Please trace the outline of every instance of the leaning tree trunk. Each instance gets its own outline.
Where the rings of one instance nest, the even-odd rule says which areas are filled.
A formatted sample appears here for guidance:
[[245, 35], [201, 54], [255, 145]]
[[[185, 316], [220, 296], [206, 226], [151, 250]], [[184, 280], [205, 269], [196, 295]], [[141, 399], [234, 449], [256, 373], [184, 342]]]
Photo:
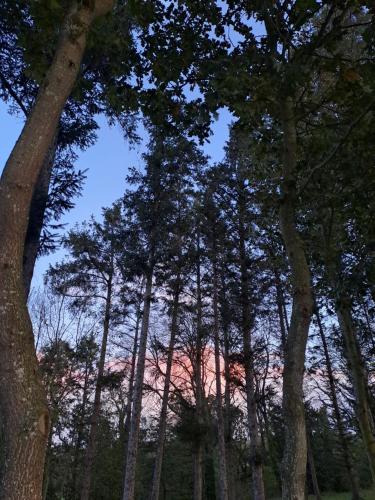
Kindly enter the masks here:
[[156, 454], [151, 491], [150, 500], [158, 500], [159, 496], [161, 475], [165, 441], [167, 421], [167, 415], [170, 385], [174, 352], [175, 342], [178, 330], [178, 315], [180, 291], [180, 276], [178, 276], [176, 281], [173, 300], [170, 337], [168, 351], [166, 371], [164, 383], [161, 412], [159, 422], [159, 427]]
[[333, 370], [324, 329], [321, 320], [319, 311], [317, 306], [315, 303], [315, 314], [317, 321], [319, 333], [322, 343], [329, 385], [334, 417], [336, 422], [340, 443], [342, 450], [344, 462], [350, 480], [352, 495], [352, 500], [360, 500], [360, 495], [359, 491], [358, 478], [352, 462], [352, 459], [350, 453], [348, 441], [344, 426], [338, 401], [334, 376]]
[[142, 406], [143, 383], [145, 368], [146, 354], [150, 312], [151, 306], [153, 273], [148, 271], [146, 282], [144, 297], [144, 305], [140, 338], [136, 373], [134, 386], [132, 415], [130, 429], [127, 452], [126, 466], [124, 484], [123, 500], [133, 500], [135, 493], [136, 462], [137, 458], [139, 434]]
[[331, 236], [329, 235], [326, 227], [324, 227], [325, 253], [327, 273], [334, 293], [336, 312], [339, 324], [344, 340], [344, 346], [353, 385], [355, 400], [355, 408], [358, 421], [364, 446], [366, 450], [373, 481], [375, 483], [375, 427], [370, 402], [370, 396], [366, 371], [360, 348], [358, 344], [357, 333], [353, 324], [351, 308], [352, 307], [351, 300], [344, 287], [340, 279], [341, 265], [341, 258], [336, 248], [331, 247]]
[[279, 215], [281, 231], [291, 271], [291, 278], [293, 302], [289, 332], [285, 347], [285, 359], [283, 377], [283, 409], [285, 432], [285, 437], [282, 470], [282, 500], [300, 500], [304, 498], [305, 492], [307, 454], [305, 420], [303, 398], [303, 378], [306, 346], [313, 308], [313, 304], [310, 273], [302, 241], [296, 226], [296, 216], [295, 212], [296, 192], [297, 140], [293, 104], [292, 100], [289, 96], [281, 105], [282, 109], [281, 117], [283, 130], [284, 149], [283, 162], [283, 179], [281, 189], [281, 201]]
[[48, 199], [51, 176], [56, 150], [56, 137], [53, 141], [43, 162], [34, 191], [31, 203], [27, 230], [24, 244], [23, 263], [23, 279], [26, 299], [29, 296], [35, 265], [40, 247], [40, 240]]
[[23, 281], [23, 265], [24, 245], [32, 196], [43, 163], [53, 139], [61, 113], [77, 76], [85, 47], [87, 33], [94, 18], [108, 11], [112, 5], [112, 0], [98, 0], [94, 2], [84, 2], [80, 8], [70, 15], [62, 33], [56, 53], [43, 85], [40, 90], [37, 99], [20, 136], [5, 166], [0, 183], [0, 404], [4, 453], [0, 491], [0, 498], [6, 500], [40, 500], [42, 496], [42, 486], [46, 444], [49, 431], [49, 417], [45, 394], [39, 374], [31, 324], [26, 305]]
[[111, 312], [112, 290], [112, 275], [110, 275], [108, 280], [103, 327], [103, 333], [98, 368], [94, 399], [93, 410], [90, 420], [90, 426], [89, 437], [84, 460], [82, 485], [81, 490], [81, 500], [89, 500], [93, 469], [97, 447], [97, 435], [101, 406], [101, 396], [103, 385], [103, 380], [108, 339]]

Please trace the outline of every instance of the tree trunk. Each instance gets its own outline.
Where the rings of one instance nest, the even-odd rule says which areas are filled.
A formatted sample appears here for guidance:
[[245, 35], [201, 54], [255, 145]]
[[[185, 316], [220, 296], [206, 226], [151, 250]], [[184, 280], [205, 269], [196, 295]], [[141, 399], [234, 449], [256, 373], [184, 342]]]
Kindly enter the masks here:
[[164, 382], [161, 412], [159, 422], [159, 428], [157, 445], [152, 484], [150, 500], [158, 500], [159, 496], [160, 484], [166, 432], [169, 394], [171, 376], [174, 350], [176, 336], [178, 332], [178, 315], [180, 291], [180, 277], [177, 276], [173, 300], [171, 326], [167, 360], [166, 372]]
[[198, 424], [198, 435], [194, 447], [193, 481], [194, 487], [193, 496], [194, 500], [203, 500], [203, 488], [204, 448], [203, 435], [204, 417], [204, 393], [202, 381], [202, 338], [203, 334], [202, 321], [202, 302], [201, 279], [201, 262], [200, 235], [198, 229], [197, 242], [197, 264], [196, 268], [197, 276], [197, 320], [196, 343], [196, 348], [194, 368], [195, 390], [196, 400], [195, 417]]
[[226, 453], [225, 428], [222, 405], [221, 364], [221, 359], [219, 331], [218, 289], [218, 282], [216, 256], [216, 248], [213, 248], [213, 292], [214, 326], [215, 368], [216, 396], [216, 405], [218, 432], [219, 472], [219, 484], [220, 500], [228, 500], [228, 485], [227, 468]]
[[98, 366], [98, 372], [95, 391], [93, 410], [90, 420], [90, 429], [88, 443], [85, 454], [83, 470], [83, 475], [81, 493], [81, 500], [89, 500], [93, 469], [97, 447], [97, 435], [101, 406], [101, 396], [103, 385], [103, 377], [104, 373], [108, 339], [111, 312], [112, 290], [112, 275], [110, 275], [107, 287], [107, 291], [103, 327], [103, 331], [100, 355]]
[[340, 443], [342, 450], [344, 462], [350, 480], [352, 495], [352, 500], [360, 500], [360, 497], [358, 480], [352, 461], [345, 431], [344, 425], [339, 407], [333, 370], [332, 366], [325, 334], [317, 305], [315, 305], [315, 314], [317, 321], [319, 333], [322, 343], [326, 366], [333, 410], [334, 417], [336, 421]]
[[62, 32], [56, 54], [21, 134], [5, 166], [0, 183], [0, 404], [3, 433], [4, 459], [2, 466], [0, 498], [4, 500], [41, 500], [46, 443], [49, 431], [49, 418], [45, 394], [39, 374], [31, 324], [26, 305], [23, 278], [23, 267], [24, 245], [33, 193], [43, 163], [53, 139], [62, 110], [74, 84], [85, 48], [87, 32], [94, 18], [104, 13], [111, 8], [112, 1], [97, 0], [94, 9], [87, 6], [87, 2], [69, 18]]
[[281, 189], [282, 196], [279, 214], [281, 231], [291, 271], [291, 277], [293, 301], [289, 332], [285, 348], [285, 359], [283, 377], [283, 410], [285, 431], [285, 437], [282, 470], [283, 500], [301, 500], [305, 493], [307, 452], [306, 441], [305, 416], [303, 400], [303, 378], [306, 346], [313, 308], [313, 304], [310, 273], [302, 241], [296, 226], [295, 214], [297, 149], [297, 141], [292, 98], [288, 97], [283, 103], [281, 116], [283, 129], [284, 150], [283, 161], [283, 179]]
[[369, 399], [369, 395], [367, 379], [364, 364], [356, 336], [356, 334], [351, 315], [350, 304], [350, 298], [342, 296], [336, 301], [336, 310], [340, 328], [344, 336], [345, 348], [349, 363], [349, 367], [352, 379], [356, 403], [356, 413], [363, 441], [367, 454], [373, 481], [375, 483], [375, 427]]
[[240, 188], [239, 199], [239, 242], [241, 285], [242, 330], [244, 359], [247, 410], [248, 426], [250, 437], [250, 455], [252, 475], [252, 480], [253, 496], [254, 500], [265, 500], [265, 495], [263, 473], [263, 466], [262, 445], [258, 422], [255, 389], [254, 359], [251, 344], [251, 336], [252, 322], [249, 298], [249, 280], [246, 260], [245, 233], [244, 221], [246, 205], [242, 197], [242, 188]]
[[122, 436], [124, 444], [124, 469], [124, 476], [125, 478], [126, 465], [126, 461], [128, 449], [128, 445], [130, 428], [132, 413], [132, 409], [134, 386], [134, 380], [138, 347], [138, 342], [139, 328], [141, 317], [140, 304], [137, 313], [134, 341], [132, 354], [131, 369], [129, 379], [127, 402], [125, 420]]
[[31, 203], [29, 218], [24, 246], [23, 263], [23, 279], [26, 299], [29, 296], [35, 265], [40, 246], [40, 238], [43, 226], [45, 212], [47, 205], [51, 175], [55, 156], [56, 146], [56, 137], [53, 141], [43, 162], [34, 191]]
[[332, 248], [331, 243], [331, 237], [328, 233], [327, 227], [323, 228], [324, 236], [326, 265], [328, 277], [330, 281], [332, 289], [334, 293], [336, 312], [339, 324], [344, 340], [345, 352], [348, 363], [353, 385], [355, 400], [355, 408], [363, 442], [366, 450], [373, 481], [375, 483], [375, 426], [370, 403], [370, 396], [366, 371], [358, 343], [357, 334], [352, 320], [351, 305], [351, 300], [345, 289], [340, 279], [341, 265], [341, 257], [336, 248]]
[[311, 442], [308, 430], [307, 431], [306, 438], [307, 446], [307, 450], [308, 464], [314, 493], [316, 500], [320, 500], [322, 499], [316, 472], [315, 462], [311, 445]]
[[124, 485], [123, 500], [134, 500], [135, 488], [136, 465], [138, 446], [139, 432], [142, 407], [143, 381], [144, 377], [149, 321], [151, 305], [153, 272], [149, 271], [147, 275], [144, 297], [144, 306], [138, 356], [137, 365], [134, 388], [134, 393], [132, 413], [128, 445]]

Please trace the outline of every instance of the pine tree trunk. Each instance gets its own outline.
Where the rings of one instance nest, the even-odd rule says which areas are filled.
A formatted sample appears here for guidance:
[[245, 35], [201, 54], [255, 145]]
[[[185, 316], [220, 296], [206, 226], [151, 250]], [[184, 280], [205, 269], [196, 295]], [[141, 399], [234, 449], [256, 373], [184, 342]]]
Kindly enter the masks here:
[[136, 374], [135, 378], [133, 404], [128, 445], [124, 485], [123, 500], [133, 500], [135, 493], [136, 463], [137, 457], [139, 434], [142, 405], [143, 383], [145, 367], [147, 343], [152, 292], [152, 285], [153, 273], [149, 271], [146, 280], [146, 284], [144, 296], [144, 305], [138, 355]]
[[375, 483], [375, 427], [369, 399], [368, 383], [363, 360], [358, 343], [351, 315], [350, 304], [350, 299], [342, 295], [336, 303], [336, 310], [340, 328], [344, 335], [345, 347], [352, 379], [356, 402], [356, 413], [363, 441], [367, 454], [373, 481]]
[[90, 420], [90, 428], [89, 437], [84, 460], [82, 485], [81, 492], [81, 500], [89, 500], [93, 469], [97, 447], [97, 434], [101, 408], [101, 396], [103, 385], [103, 380], [108, 340], [110, 320], [112, 295], [112, 275], [110, 275], [107, 287], [107, 291], [103, 327], [103, 331], [100, 355], [98, 366], [98, 371], [94, 398], [93, 411]]
[[3, 431], [4, 461], [1, 468], [2, 472], [0, 494], [1, 500], [40, 500], [42, 496], [42, 486], [46, 444], [49, 431], [49, 418], [45, 394], [38, 371], [31, 323], [26, 305], [23, 278], [23, 266], [24, 246], [32, 197], [39, 174], [55, 133], [62, 110], [74, 84], [85, 48], [88, 29], [95, 16], [103, 14], [111, 7], [111, 1], [96, 1], [97, 10], [83, 5], [74, 16], [70, 15], [61, 36], [55, 56], [34, 105], [21, 134], [5, 166], [0, 183], [0, 406]]
[[333, 370], [332, 366], [325, 334], [317, 306], [315, 304], [315, 315], [317, 320], [319, 333], [321, 338], [327, 371], [329, 385], [334, 417], [336, 422], [340, 443], [342, 450], [344, 462], [350, 480], [352, 495], [352, 500], [360, 500], [358, 478], [354, 469], [345, 431], [344, 425], [339, 407]]
[[31, 203], [29, 218], [24, 246], [23, 261], [23, 279], [26, 299], [29, 296], [34, 269], [40, 246], [40, 240], [48, 198], [51, 175], [55, 156], [56, 146], [56, 138], [52, 143], [44, 160], [34, 191]]
[[[213, 292], [214, 326], [215, 368], [216, 396], [216, 408], [217, 416], [218, 436], [219, 468], [219, 484], [220, 500], [228, 500], [228, 485], [227, 466], [226, 453], [225, 428], [222, 405], [221, 364], [220, 339], [219, 336], [219, 321], [218, 298], [218, 282], [216, 256], [215, 254], [213, 257]], [[214, 248], [214, 255], [216, 252], [216, 248]]]
[[161, 412], [159, 420], [158, 433], [158, 437], [155, 460], [150, 500], [158, 500], [159, 496], [160, 484], [163, 458], [166, 432], [168, 403], [173, 360], [175, 342], [178, 331], [178, 315], [180, 291], [180, 278], [178, 275], [176, 281], [173, 300], [170, 337], [168, 351], [166, 371], [164, 383]]
[[373, 481], [375, 483], [375, 426], [370, 403], [370, 395], [368, 385], [368, 378], [358, 343], [357, 334], [352, 320], [351, 305], [351, 300], [340, 280], [341, 258], [337, 250], [331, 247], [331, 240], [326, 227], [324, 227], [325, 251], [327, 273], [333, 290], [335, 295], [335, 302], [336, 312], [340, 328], [344, 339], [345, 353], [347, 358], [353, 385], [355, 400], [356, 414], [358, 421], [364, 446], [366, 450]]
[[316, 498], [316, 500], [320, 500], [322, 499], [316, 472], [315, 462], [309, 434], [308, 429], [307, 432], [306, 437], [307, 447], [308, 465], [312, 482], [314, 494]]
[[84, 424], [86, 407], [88, 399], [89, 377], [89, 363], [86, 358], [85, 373], [84, 384], [83, 388], [82, 401], [82, 410], [79, 416], [78, 426], [77, 431], [77, 438], [75, 443], [74, 452], [73, 468], [72, 479], [72, 497], [74, 500], [78, 497], [80, 484], [79, 476], [78, 471], [79, 473], [80, 452], [83, 440], [84, 428]]
[[298, 232], [295, 219], [297, 148], [297, 142], [293, 104], [292, 100], [288, 96], [283, 103], [281, 117], [282, 121], [284, 146], [282, 194], [279, 216], [281, 231], [291, 271], [291, 277], [293, 301], [290, 326], [285, 348], [285, 359], [283, 377], [283, 409], [285, 432], [284, 450], [282, 470], [283, 500], [300, 500], [304, 498], [305, 492], [307, 452], [306, 441], [305, 416], [303, 397], [303, 378], [306, 346], [313, 308], [310, 272], [301, 238]]
[[141, 316], [140, 305], [137, 313], [134, 340], [132, 355], [131, 368], [129, 380], [126, 411], [124, 428], [123, 429], [122, 436], [124, 444], [124, 465], [123, 469], [125, 478], [126, 466], [126, 461], [128, 449], [128, 445], [130, 428], [132, 412], [132, 408], [134, 387], [134, 380], [136, 365], [138, 346], [139, 325], [140, 325]]
[[203, 334], [202, 321], [202, 302], [201, 279], [201, 262], [200, 235], [198, 231], [197, 242], [197, 264], [196, 268], [197, 276], [197, 302], [196, 306], [197, 310], [196, 337], [196, 351], [194, 363], [194, 373], [196, 401], [195, 416], [198, 426], [198, 435], [194, 447], [193, 481], [194, 487], [193, 495], [194, 500], [203, 500], [203, 486], [204, 480], [203, 476], [204, 460], [204, 444], [203, 440], [204, 412], [204, 393], [202, 379], [202, 338]]
[[258, 422], [257, 411], [257, 405], [255, 391], [255, 383], [254, 360], [251, 344], [251, 336], [252, 322], [249, 299], [249, 280], [246, 259], [245, 236], [244, 218], [245, 216], [245, 204], [241, 197], [240, 191], [239, 208], [239, 242], [241, 285], [242, 330], [244, 359], [247, 410], [248, 426], [250, 438], [250, 455], [252, 475], [252, 480], [253, 496], [254, 500], [265, 500], [265, 495], [263, 473], [263, 466], [262, 445]]

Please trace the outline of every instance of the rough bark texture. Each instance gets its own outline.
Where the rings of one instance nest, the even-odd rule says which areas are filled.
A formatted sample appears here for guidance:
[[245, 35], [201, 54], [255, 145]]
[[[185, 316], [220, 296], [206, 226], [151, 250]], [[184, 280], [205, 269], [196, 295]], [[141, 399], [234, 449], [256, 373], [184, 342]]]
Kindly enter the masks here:
[[243, 189], [240, 189], [239, 198], [239, 242], [241, 285], [242, 332], [243, 341], [247, 410], [248, 425], [250, 437], [250, 456], [252, 475], [252, 482], [253, 496], [254, 500], [265, 500], [265, 495], [263, 473], [263, 464], [262, 445], [258, 422], [255, 386], [254, 359], [251, 344], [251, 336], [252, 322], [249, 298], [249, 280], [246, 259], [245, 236], [244, 216], [246, 207], [241, 194]]
[[296, 227], [295, 212], [297, 148], [297, 141], [292, 98], [286, 98], [282, 105], [281, 115], [284, 144], [282, 194], [279, 216], [281, 231], [291, 271], [291, 277], [293, 301], [290, 326], [285, 348], [285, 358], [283, 378], [283, 410], [285, 431], [285, 437], [282, 470], [282, 500], [300, 500], [304, 498], [305, 492], [307, 454], [305, 420], [303, 398], [303, 378], [306, 346], [313, 308], [310, 273], [301, 238]]
[[161, 412], [159, 420], [159, 428], [157, 445], [153, 476], [150, 500], [159, 500], [160, 483], [164, 450], [167, 422], [167, 415], [169, 395], [173, 358], [176, 336], [178, 332], [178, 314], [180, 291], [180, 278], [178, 277], [176, 281], [173, 300], [171, 324], [170, 337], [168, 349], [167, 363], [164, 383]]
[[70, 14], [63, 30], [55, 56], [34, 105], [21, 134], [5, 166], [0, 183], [0, 401], [3, 445], [5, 450], [1, 476], [0, 498], [4, 500], [40, 500], [42, 496], [43, 473], [46, 443], [49, 431], [49, 417], [44, 390], [40, 379], [34, 345], [32, 328], [26, 305], [23, 281], [23, 264], [24, 246], [32, 197], [39, 174], [54, 136], [60, 116], [78, 73], [85, 46], [88, 29], [95, 16], [103, 14], [111, 7], [112, 2], [104, 0], [90, 3], [84, 2], [80, 9]]
[[348, 441], [338, 402], [334, 375], [326, 339], [324, 329], [322, 324], [317, 306], [315, 304], [315, 315], [317, 320], [319, 332], [322, 343], [329, 385], [334, 417], [336, 422], [338, 433], [344, 461], [350, 481], [352, 494], [352, 500], [360, 500], [358, 477], [353, 466], [352, 459], [350, 453]]
[[110, 321], [112, 294], [112, 277], [110, 274], [108, 281], [105, 308], [103, 326], [103, 330], [96, 385], [94, 398], [93, 411], [90, 420], [90, 428], [89, 437], [84, 460], [83, 475], [81, 493], [81, 500], [89, 500], [92, 478], [92, 474], [97, 448], [97, 435], [101, 406], [101, 396], [103, 384], [103, 377], [104, 373], [108, 339]]
[[138, 355], [137, 366], [134, 387], [132, 415], [128, 445], [124, 485], [123, 500], [133, 500], [135, 493], [135, 485], [136, 465], [142, 404], [143, 383], [145, 367], [146, 353], [150, 311], [151, 307], [152, 285], [153, 273], [149, 272], [146, 279], [146, 284], [144, 296], [144, 305]]

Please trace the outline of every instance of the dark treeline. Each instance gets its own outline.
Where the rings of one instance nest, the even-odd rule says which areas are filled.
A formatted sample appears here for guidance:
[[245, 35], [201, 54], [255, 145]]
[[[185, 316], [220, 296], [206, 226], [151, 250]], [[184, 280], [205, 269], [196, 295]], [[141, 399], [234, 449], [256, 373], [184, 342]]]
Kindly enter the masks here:
[[[0, 183], [0, 500], [184, 500], [241, 500], [331, 498], [334, 493], [356, 500], [373, 498], [375, 477], [375, 328], [374, 207], [375, 194], [374, 145], [374, 30], [372, 1], [216, 1], [0, 0], [0, 95], [12, 112], [25, 118], [25, 125], [3, 171]], [[90, 219], [65, 232], [60, 217], [74, 205], [87, 175], [73, 166], [81, 151], [93, 144], [100, 132], [96, 119], [100, 115], [122, 129], [126, 141], [139, 142], [140, 124], [148, 143], [139, 169], [129, 169], [122, 197]], [[213, 122], [224, 108], [233, 116], [221, 161], [215, 163], [203, 152]], [[66, 257], [49, 267], [43, 289], [30, 288], [37, 257], [61, 247]]]

